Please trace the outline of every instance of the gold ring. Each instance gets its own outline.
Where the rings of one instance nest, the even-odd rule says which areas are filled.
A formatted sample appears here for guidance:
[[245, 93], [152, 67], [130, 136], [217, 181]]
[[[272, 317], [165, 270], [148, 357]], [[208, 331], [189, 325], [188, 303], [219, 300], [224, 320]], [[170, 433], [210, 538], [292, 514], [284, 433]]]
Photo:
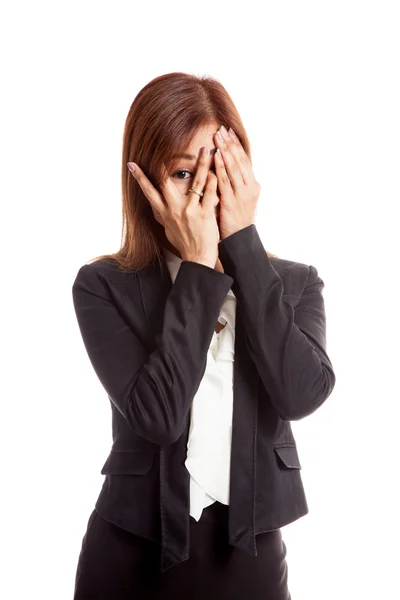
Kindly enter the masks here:
[[195, 193], [199, 195], [199, 197], [202, 197], [204, 195], [203, 192], [200, 191], [194, 188], [190, 188], [189, 191], [190, 192], [191, 192]]

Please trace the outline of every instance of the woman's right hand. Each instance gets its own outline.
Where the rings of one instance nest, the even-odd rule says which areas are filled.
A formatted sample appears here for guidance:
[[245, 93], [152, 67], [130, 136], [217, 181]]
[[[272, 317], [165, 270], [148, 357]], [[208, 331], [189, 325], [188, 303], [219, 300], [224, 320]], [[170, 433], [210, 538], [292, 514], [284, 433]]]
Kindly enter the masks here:
[[215, 214], [215, 208], [220, 200], [217, 194], [217, 176], [210, 170], [211, 162], [208, 149], [204, 147], [206, 151], [204, 155], [201, 151], [192, 187], [204, 193], [201, 199], [197, 193], [190, 192], [185, 196], [180, 192], [166, 172], [160, 187], [162, 196], [152, 184], [137, 164], [133, 163], [135, 167], [134, 175], [146, 197], [149, 201], [153, 209], [153, 213], [158, 216], [158, 221], [165, 227], [165, 235], [172, 245], [180, 252], [182, 260], [197, 262], [213, 268], [218, 260], [218, 243], [220, 239], [219, 229]]

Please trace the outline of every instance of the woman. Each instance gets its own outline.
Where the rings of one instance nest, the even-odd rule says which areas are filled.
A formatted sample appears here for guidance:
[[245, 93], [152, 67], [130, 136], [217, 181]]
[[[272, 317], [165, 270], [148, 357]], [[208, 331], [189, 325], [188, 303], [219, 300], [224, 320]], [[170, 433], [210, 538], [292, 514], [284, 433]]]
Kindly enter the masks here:
[[249, 141], [233, 101], [218, 80], [173, 72], [156, 78], [141, 89], [130, 109], [124, 130], [122, 172], [124, 239], [120, 250], [81, 267], [73, 284], [73, 300], [81, 334], [91, 362], [108, 395], [112, 411], [113, 445], [101, 471], [106, 477], [83, 538], [76, 574], [74, 598], [171, 598], [290, 599], [285, 547], [280, 528], [309, 512], [300, 476], [301, 467], [289, 421], [310, 415], [327, 399], [336, 381], [327, 353], [323, 282], [314, 266], [279, 258], [264, 249], [253, 220], [260, 189], [252, 170]]

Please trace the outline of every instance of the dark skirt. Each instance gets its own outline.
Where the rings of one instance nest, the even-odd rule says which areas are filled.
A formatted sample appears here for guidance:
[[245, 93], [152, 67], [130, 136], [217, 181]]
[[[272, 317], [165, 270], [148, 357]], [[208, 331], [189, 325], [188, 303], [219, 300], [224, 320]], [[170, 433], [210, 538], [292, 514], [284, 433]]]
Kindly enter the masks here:
[[83, 538], [76, 574], [74, 600], [117, 600], [121, 599], [182, 600], [200, 600], [219, 598], [234, 600], [291, 600], [288, 588], [288, 572], [286, 560], [286, 548], [280, 529], [256, 535], [258, 557], [252, 556], [228, 543], [228, 506], [216, 502], [204, 509], [199, 522], [190, 516], [190, 558], [163, 573], [160, 569], [160, 545], [147, 539], [133, 534], [103, 519], [94, 508], [89, 518], [86, 532]]

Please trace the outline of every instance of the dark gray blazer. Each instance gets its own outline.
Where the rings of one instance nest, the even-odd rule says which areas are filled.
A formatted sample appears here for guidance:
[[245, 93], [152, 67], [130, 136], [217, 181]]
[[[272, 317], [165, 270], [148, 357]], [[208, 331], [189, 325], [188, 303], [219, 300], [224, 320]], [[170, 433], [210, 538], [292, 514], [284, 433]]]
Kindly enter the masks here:
[[109, 398], [111, 407], [113, 445], [102, 469], [105, 479], [95, 507], [102, 517], [135, 534], [161, 544], [161, 572], [189, 558], [189, 526], [190, 522], [189, 473], [184, 465], [189, 428], [190, 407], [205, 370], [207, 354], [222, 304], [230, 287], [237, 298], [235, 339], [234, 392], [229, 517], [229, 543], [257, 557], [256, 535], [285, 525], [306, 514], [308, 509], [300, 473], [301, 467], [290, 421], [301, 419], [314, 412], [329, 396], [335, 386], [335, 375], [326, 350], [326, 319], [322, 292], [324, 284], [314, 266], [267, 255], [255, 225], [250, 225], [219, 242], [219, 256], [225, 273], [192, 261], [183, 261], [173, 285], [166, 264], [162, 270], [159, 263], [137, 272], [120, 273], [114, 260], [106, 259], [84, 265], [79, 269], [72, 287], [74, 306], [82, 338], [92, 365]]

